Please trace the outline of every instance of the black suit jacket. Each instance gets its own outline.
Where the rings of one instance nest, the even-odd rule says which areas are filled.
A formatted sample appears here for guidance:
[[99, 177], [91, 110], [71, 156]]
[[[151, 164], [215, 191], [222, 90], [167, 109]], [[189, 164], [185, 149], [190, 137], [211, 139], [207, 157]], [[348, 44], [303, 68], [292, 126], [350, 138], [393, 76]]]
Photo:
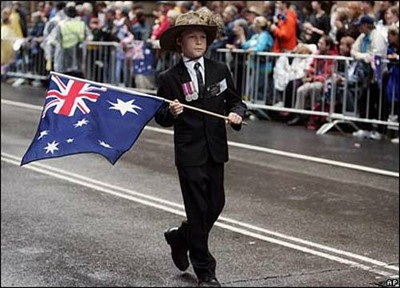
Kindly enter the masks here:
[[[177, 166], [197, 166], [205, 164], [209, 156], [212, 157], [215, 162], [220, 163], [228, 162], [228, 150], [225, 120], [196, 111], [185, 108], [183, 113], [175, 119], [169, 111], [169, 104], [165, 103], [155, 115], [155, 119], [157, 123], [164, 127], [174, 126], [175, 162]], [[177, 65], [159, 75], [158, 96], [171, 100], [178, 99], [180, 103], [189, 105], [223, 115], [227, 115], [232, 111], [243, 117], [247, 108], [236, 91], [234, 85], [231, 74], [227, 66], [223, 63], [213, 61], [205, 58], [204, 60], [205, 70], [205, 84], [206, 90], [202, 98], [195, 101], [187, 102], [182, 88], [182, 84], [192, 81], [182, 59]], [[218, 95], [216, 95], [215, 85], [226, 79], [227, 89]], [[242, 125], [231, 125], [236, 130], [240, 130]]]

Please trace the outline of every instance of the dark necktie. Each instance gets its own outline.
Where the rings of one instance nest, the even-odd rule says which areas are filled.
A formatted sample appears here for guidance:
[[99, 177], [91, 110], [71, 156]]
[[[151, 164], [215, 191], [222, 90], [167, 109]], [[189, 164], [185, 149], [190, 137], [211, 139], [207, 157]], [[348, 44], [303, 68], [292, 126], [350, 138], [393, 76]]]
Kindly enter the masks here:
[[201, 97], [203, 96], [204, 88], [204, 84], [202, 75], [199, 68], [201, 64], [197, 62], [194, 66], [195, 72], [196, 70], [196, 74], [199, 90], [199, 97]]

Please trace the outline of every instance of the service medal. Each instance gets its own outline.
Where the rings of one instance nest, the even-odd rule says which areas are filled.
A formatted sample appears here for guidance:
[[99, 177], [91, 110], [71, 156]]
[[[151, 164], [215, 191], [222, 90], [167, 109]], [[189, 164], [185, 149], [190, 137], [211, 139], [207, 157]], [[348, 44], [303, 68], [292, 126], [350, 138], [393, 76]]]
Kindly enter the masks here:
[[199, 97], [198, 93], [196, 92], [195, 92], [190, 96], [192, 96], [192, 100], [194, 101], [198, 99]]
[[192, 102], [190, 101], [196, 100], [198, 99], [198, 95], [195, 91], [193, 82], [189, 82], [182, 84], [182, 89], [184, 93], [185, 97], [185, 100], [188, 102]]

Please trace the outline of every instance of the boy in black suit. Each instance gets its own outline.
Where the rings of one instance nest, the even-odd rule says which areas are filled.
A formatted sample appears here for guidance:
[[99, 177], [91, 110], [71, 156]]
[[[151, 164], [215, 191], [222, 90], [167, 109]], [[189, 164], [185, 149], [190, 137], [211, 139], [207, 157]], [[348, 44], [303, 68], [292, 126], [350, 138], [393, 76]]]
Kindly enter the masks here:
[[[171, 248], [171, 252], [174, 263], [180, 270], [185, 271], [189, 265], [188, 253], [200, 287], [219, 287], [220, 285], [216, 277], [216, 260], [211, 254], [208, 247], [208, 239], [210, 230], [222, 211], [225, 202], [224, 183], [224, 163], [228, 161], [228, 149], [225, 123], [230, 124], [234, 130], [240, 130], [243, 119], [247, 108], [235, 90], [230, 71], [225, 64], [213, 61], [203, 57], [208, 47], [216, 37], [218, 30], [216, 16], [206, 9], [200, 11], [184, 13], [178, 17], [174, 26], [163, 33], [160, 39], [160, 45], [163, 50], [178, 52], [182, 55], [182, 60], [175, 66], [159, 75], [158, 96], [175, 101], [171, 104], [165, 104], [157, 113], [155, 117], [157, 123], [165, 127], [174, 126], [175, 160], [178, 172], [187, 218], [179, 227], [169, 229], [165, 233], [165, 237]], [[189, 105], [219, 114], [228, 115], [226, 120], [188, 109], [184, 109], [183, 104]]]

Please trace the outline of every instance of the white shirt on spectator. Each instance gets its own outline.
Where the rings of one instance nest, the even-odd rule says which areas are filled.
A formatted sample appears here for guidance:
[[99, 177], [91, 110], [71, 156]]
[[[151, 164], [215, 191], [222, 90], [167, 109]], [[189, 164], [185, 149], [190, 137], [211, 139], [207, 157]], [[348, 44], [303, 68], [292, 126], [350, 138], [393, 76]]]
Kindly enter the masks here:
[[354, 58], [358, 60], [362, 60], [367, 63], [371, 63], [371, 57], [374, 55], [380, 55], [383, 57], [385, 57], [387, 53], [387, 43], [381, 33], [377, 29], [373, 29], [370, 33], [370, 42], [367, 49], [366, 53], [361, 53], [361, 49], [364, 38], [366, 35], [363, 33], [357, 38], [353, 45], [351, 50], [351, 54]]

